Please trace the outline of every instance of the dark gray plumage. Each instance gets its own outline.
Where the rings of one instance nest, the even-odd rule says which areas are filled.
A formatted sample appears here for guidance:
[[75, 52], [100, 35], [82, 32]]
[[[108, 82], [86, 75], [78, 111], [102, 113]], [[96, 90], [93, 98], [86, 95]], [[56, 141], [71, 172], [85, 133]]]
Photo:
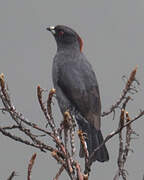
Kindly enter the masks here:
[[[53, 65], [53, 70], [52, 72], [54, 87], [56, 91], [57, 100], [62, 113], [70, 109], [71, 114], [75, 116], [80, 129], [88, 135], [86, 140], [89, 153], [90, 155], [93, 151], [93, 150], [103, 142], [103, 138], [100, 129], [101, 104], [99, 90], [98, 85], [95, 74], [90, 64], [82, 52], [82, 41], [78, 34], [75, 31], [68, 27], [60, 25], [55, 27], [51, 27], [47, 28], [54, 36], [57, 43], [57, 52], [54, 58]], [[109, 160], [108, 152], [105, 145], [98, 150], [93, 159], [93, 161], [97, 160], [103, 162]], [[80, 157], [84, 156], [82, 149], [80, 151]]]

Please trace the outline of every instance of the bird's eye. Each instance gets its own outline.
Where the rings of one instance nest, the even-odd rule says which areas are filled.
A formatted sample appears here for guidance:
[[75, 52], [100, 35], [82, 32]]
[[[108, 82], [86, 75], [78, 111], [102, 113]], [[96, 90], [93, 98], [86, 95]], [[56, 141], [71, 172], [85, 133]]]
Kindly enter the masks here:
[[61, 36], [65, 33], [63, 31], [59, 31], [59, 35]]

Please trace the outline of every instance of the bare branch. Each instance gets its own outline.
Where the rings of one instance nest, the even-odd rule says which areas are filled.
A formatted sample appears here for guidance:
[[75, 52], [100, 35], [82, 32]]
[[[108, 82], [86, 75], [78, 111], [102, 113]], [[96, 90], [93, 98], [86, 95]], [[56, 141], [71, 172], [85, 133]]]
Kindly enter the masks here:
[[[69, 176], [71, 180], [88, 180], [93, 157], [98, 150], [108, 141], [117, 134], [119, 134], [119, 141], [120, 139], [119, 148], [118, 167], [118, 171], [114, 178], [116, 180], [121, 176], [125, 180], [127, 173], [124, 168], [130, 149], [131, 136], [134, 132], [131, 127], [131, 123], [139, 119], [144, 115], [144, 111], [142, 111], [134, 118], [130, 118], [128, 112], [126, 112], [126, 107], [130, 99], [132, 99], [130, 95], [133, 93], [137, 92], [137, 90], [133, 83], [136, 82], [138, 85], [138, 82], [135, 78], [137, 70], [137, 66], [131, 73], [129, 77], [123, 90], [119, 100], [112, 106], [108, 112], [105, 112], [101, 115], [104, 116], [110, 114], [111, 112], [115, 113], [115, 111], [118, 107], [121, 111], [121, 115], [120, 115], [118, 128], [106, 137], [101, 145], [95, 149], [93, 153], [89, 156], [85, 140], [85, 135], [80, 130], [78, 133], [85, 155], [85, 163], [84, 174], [82, 173], [80, 165], [74, 158], [75, 146], [74, 138], [75, 128], [75, 122], [71, 115], [69, 111], [65, 112], [63, 121], [58, 128], [54, 121], [52, 113], [52, 99], [55, 93], [55, 89], [51, 89], [48, 95], [47, 101], [43, 101], [43, 94], [44, 90], [39, 86], [37, 88], [37, 95], [40, 106], [49, 127], [50, 127], [50, 132], [46, 128], [42, 128], [25, 118], [22, 113], [18, 112], [16, 108], [13, 104], [10, 96], [6, 87], [3, 74], [0, 75], [0, 98], [4, 107], [0, 107], [0, 111], [9, 113], [13, 121], [10, 126], [0, 126], [0, 132], [6, 136], [14, 140], [39, 149], [44, 152], [50, 151], [53, 158], [61, 165], [58, 172], [53, 180], [58, 180], [64, 169]], [[34, 134], [44, 133], [42, 134], [48, 136], [55, 142], [55, 147], [51, 147], [41, 140], [40, 139], [40, 135], [36, 135]], [[29, 162], [27, 179], [30, 180], [31, 171], [35, 160], [36, 154], [34, 154]], [[12, 133], [15, 128], [17, 131], [25, 134], [27, 139], [25, 139], [19, 136], [16, 136]], [[124, 137], [122, 129], [126, 127], [126, 133]], [[125, 139], [125, 144], [123, 143]]]
[[[119, 179], [120, 175], [123, 179], [124, 180], [128, 179], [127, 178], [127, 175], [128, 173], [124, 168], [128, 155], [128, 154], [130, 150], [130, 143], [132, 138], [131, 137], [131, 136], [133, 133], [134, 132], [131, 127], [131, 124], [128, 124], [126, 127], [126, 134], [123, 140], [122, 137], [122, 132], [119, 133], [119, 142], [120, 140], [119, 149], [119, 154], [117, 163], [118, 165], [118, 171], [115, 176], [114, 179], [115, 180]], [[125, 112], [126, 120], [127, 123], [131, 121], [129, 116], [128, 112]], [[125, 147], [123, 144], [124, 140], [125, 142]]]
[[52, 112], [51, 108], [52, 98], [56, 91], [55, 89], [51, 89], [48, 96], [47, 105], [47, 109], [43, 102], [42, 97], [42, 93], [44, 90], [38, 86], [37, 89], [37, 94], [39, 102], [42, 112], [43, 112], [48, 123], [46, 126], [46, 128], [48, 124], [49, 125], [53, 132], [55, 136], [57, 136], [59, 139], [58, 135], [54, 121], [52, 116]]
[[119, 134], [123, 129], [124, 128], [127, 126], [128, 126], [135, 121], [139, 119], [144, 115], [144, 111], [142, 111], [142, 113], [141, 111], [139, 115], [138, 115], [133, 119], [125, 123], [122, 127], [118, 127], [118, 129], [112, 132], [104, 139], [103, 143], [101, 143], [101, 145], [96, 148], [91, 155], [90, 154], [89, 160], [86, 166], [85, 172], [89, 172], [92, 161], [92, 159], [94, 155], [96, 152], [97, 151], [108, 141], [117, 134]]
[[7, 180], [12, 180], [15, 175], [16, 177], [16, 173], [17, 172], [13, 171], [10, 176], [9, 176]]
[[[49, 123], [49, 118], [46, 107], [45, 107], [43, 102], [42, 99], [42, 95], [43, 89], [40, 88], [40, 86], [37, 86], [37, 94], [40, 106], [44, 114], [46, 119], [48, 122]], [[48, 125], [50, 125], [51, 128], [51, 124]]]
[[36, 153], [34, 153], [29, 162], [28, 168], [28, 172], [27, 179], [28, 180], [32, 179], [30, 178], [32, 170], [32, 168], [34, 164], [36, 157]]
[[19, 142], [23, 143], [27, 145], [32, 146], [39, 149], [44, 152], [46, 151], [44, 150], [48, 150], [51, 151], [51, 152], [55, 150], [55, 149], [50, 146], [43, 144], [45, 143], [40, 143], [38, 144], [32, 143], [26, 140], [24, 140], [21, 138], [11, 134], [12, 133], [8, 132], [1, 127], [0, 126], [0, 131], [3, 135], [7, 136], [12, 139]]
[[53, 158], [55, 158], [57, 162], [61, 164], [65, 169], [71, 179], [72, 180], [74, 180], [73, 173], [72, 172], [67, 165], [67, 164], [62, 158], [61, 159], [59, 155], [58, 157], [58, 154], [54, 151], [51, 153]]
[[54, 126], [55, 126], [55, 125], [52, 114], [52, 107], [51, 109], [52, 99], [53, 97], [56, 92], [56, 90], [55, 89], [51, 89], [48, 96], [47, 103], [47, 111], [52, 122]]
[[78, 132], [78, 136], [79, 136], [82, 147], [84, 151], [85, 157], [85, 164], [87, 164], [89, 159], [89, 151], [88, 153], [86, 142], [84, 137], [84, 133], [80, 130]]
[[59, 170], [58, 172], [53, 180], [58, 180], [58, 179], [63, 171], [64, 170], [64, 166], [62, 165]]
[[84, 180], [83, 175], [80, 168], [80, 166], [76, 161], [76, 167], [78, 180]]
[[10, 126], [0, 127], [5, 130], [18, 129], [20, 127], [16, 125], [12, 125], [14, 126]]
[[131, 89], [132, 84], [134, 81], [138, 82], [135, 77], [136, 75], [137, 69], [137, 65], [131, 73], [128, 79], [124, 89], [123, 89], [120, 99], [113, 105], [111, 107], [109, 111], [105, 112], [102, 113], [102, 117], [103, 117], [110, 114], [110, 113], [115, 112], [115, 109], [118, 108], [121, 103], [126, 97], [128, 93], [129, 93], [132, 88]]

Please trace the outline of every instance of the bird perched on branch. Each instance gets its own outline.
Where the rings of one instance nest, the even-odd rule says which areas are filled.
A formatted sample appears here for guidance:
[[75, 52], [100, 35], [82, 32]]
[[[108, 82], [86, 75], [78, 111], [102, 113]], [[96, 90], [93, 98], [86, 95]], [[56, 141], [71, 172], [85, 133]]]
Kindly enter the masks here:
[[[60, 109], [63, 114], [68, 110], [69, 110], [71, 114], [75, 116], [80, 130], [87, 134], [86, 142], [88, 151], [90, 155], [94, 150], [97, 147], [103, 142], [103, 137], [100, 129], [101, 123], [101, 106], [100, 95], [98, 85], [95, 74], [90, 64], [87, 60], [82, 51], [83, 46], [83, 42], [79, 35], [72, 29], [66, 26], [62, 25], [55, 26], [51, 26], [46, 29], [53, 34], [57, 44], [57, 51], [53, 61], [53, 67], [52, 72], [54, 87], [56, 90], [56, 95], [57, 99]], [[95, 154], [92, 161], [96, 161], [97, 160], [101, 162], [108, 161], [109, 157], [108, 152], [104, 144]], [[80, 149], [80, 157], [84, 157], [84, 153], [82, 149]]]

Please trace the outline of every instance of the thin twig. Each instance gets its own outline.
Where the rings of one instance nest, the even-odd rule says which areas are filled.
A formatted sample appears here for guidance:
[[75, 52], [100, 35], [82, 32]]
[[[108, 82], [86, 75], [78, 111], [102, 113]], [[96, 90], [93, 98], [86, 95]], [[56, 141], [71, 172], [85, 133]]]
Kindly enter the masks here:
[[83, 175], [81, 171], [79, 163], [76, 162], [76, 164], [77, 176], [78, 180], [84, 180], [83, 177]]
[[[3, 135], [7, 136], [12, 139], [19, 142], [23, 143], [27, 145], [32, 146], [39, 149], [44, 152], [45, 152], [45, 150], [51, 151], [51, 152], [55, 150], [55, 149], [50, 146], [47, 145], [43, 143], [42, 142], [38, 144], [32, 143], [17, 136], [13, 135], [9, 132], [8, 132], [5, 130], [0, 126], [0, 131]], [[61, 154], [60, 152], [59, 154]]]
[[63, 166], [70, 177], [71, 179], [72, 180], [74, 179], [73, 176], [72, 172], [70, 172], [69, 168], [65, 162], [61, 157], [60, 159], [60, 155], [59, 157], [55, 151], [54, 150], [51, 154], [53, 158], [55, 158], [57, 162], [61, 164]]
[[47, 103], [47, 111], [51, 120], [53, 124], [54, 127], [55, 125], [54, 120], [52, 114], [52, 107], [51, 109], [52, 99], [53, 97], [56, 92], [56, 90], [55, 89], [51, 89], [48, 96]]
[[[119, 154], [117, 162], [119, 170], [119, 174], [118, 172], [119, 176], [123, 174], [123, 175], [124, 177], [123, 165], [123, 157], [122, 159], [123, 153], [123, 142], [122, 131], [120, 131], [119, 134]], [[120, 117], [119, 128], [120, 128], [124, 126], [125, 110], [123, 109], [122, 108]], [[124, 180], [126, 180], [125, 177], [124, 178]]]
[[[122, 139], [122, 130], [119, 134], [119, 139], [120, 143], [119, 148], [118, 165], [118, 170], [114, 178], [114, 180], [115, 180], [119, 179], [120, 175], [123, 179], [124, 180], [128, 179], [127, 178], [127, 174], [128, 174], [126, 170], [125, 171], [124, 166], [127, 160], [128, 154], [130, 150], [130, 143], [132, 138], [131, 137], [132, 133], [133, 135], [133, 131], [131, 127], [131, 124], [130, 124], [126, 126], [126, 135], [123, 137], [126, 139]], [[126, 120], [127, 123], [128, 121], [129, 123], [130, 119], [128, 112], [125, 112]], [[125, 141], [125, 146], [123, 145], [123, 141]]]
[[7, 180], [12, 180], [15, 175], [16, 177], [16, 172], [14, 170], [10, 175]]
[[34, 153], [31, 158], [29, 162], [28, 169], [28, 171], [27, 180], [30, 180], [31, 178], [30, 179], [32, 170], [36, 157], [36, 153]]
[[84, 136], [84, 134], [80, 129], [78, 132], [78, 136], [79, 136], [82, 147], [84, 151], [85, 157], [85, 164], [89, 163], [88, 162], [89, 157], [89, 153], [87, 148], [86, 143]]
[[11, 126], [8, 126], [2, 127], [2, 129], [7, 130], [15, 129], [19, 129], [19, 126], [15, 125]]
[[58, 179], [63, 171], [64, 170], [64, 166], [62, 165], [59, 170], [58, 172], [53, 180], [58, 180]]
[[115, 104], [111, 106], [110, 110], [106, 112], [103, 112], [101, 116], [103, 117], [110, 114], [110, 113], [115, 112], [115, 109], [118, 108], [121, 103], [126, 97], [127, 93], [129, 93], [131, 89], [131, 86], [134, 81], [139, 82], [135, 80], [137, 79], [135, 78], [137, 70], [137, 65], [131, 73], [128, 79], [124, 89], [123, 90], [120, 98]]
[[[49, 124], [49, 118], [50, 119], [48, 115], [46, 107], [45, 107], [43, 102], [42, 99], [42, 95], [43, 89], [39, 86], [37, 86], [37, 95], [40, 106], [45, 116], [45, 117]], [[50, 125], [51, 128], [51, 124], [48, 125]]]

